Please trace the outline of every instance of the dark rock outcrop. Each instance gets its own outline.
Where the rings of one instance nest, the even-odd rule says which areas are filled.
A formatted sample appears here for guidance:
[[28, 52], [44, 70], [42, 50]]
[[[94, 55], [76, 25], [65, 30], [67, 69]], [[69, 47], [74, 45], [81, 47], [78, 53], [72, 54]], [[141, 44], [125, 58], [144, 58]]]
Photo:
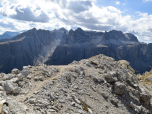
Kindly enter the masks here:
[[28, 31], [17, 35], [16, 37], [10, 39], [6, 39], [0, 40], [0, 72], [4, 72], [6, 73], [10, 72], [13, 68], [17, 68], [21, 70], [23, 66], [30, 65], [35, 65], [39, 64], [44, 63], [52, 65], [63, 65], [68, 64], [76, 59], [78, 61], [82, 59], [86, 59], [90, 57], [95, 55], [102, 54], [115, 58], [115, 60], [119, 60], [123, 59], [129, 61], [132, 67], [135, 69], [136, 73], [150, 70], [152, 67], [152, 44], [140, 43], [137, 38], [137, 37], [129, 33], [124, 34], [120, 31], [113, 30], [108, 32], [85, 31], [80, 28], [76, 29], [75, 31], [71, 29], [69, 32], [64, 28], [59, 29], [51, 31], [45, 30], [39, 30], [33, 29]]
[[111, 57], [116, 58], [114, 59], [119, 60], [123, 59], [126, 60], [130, 62], [132, 67], [135, 69], [136, 73], [150, 70], [152, 65], [152, 59], [151, 61], [152, 55], [152, 44], [140, 43], [137, 38], [137, 37], [129, 33], [124, 34], [120, 31], [113, 30], [108, 32], [99, 32], [89, 31], [85, 31], [80, 28], [79, 28], [75, 30], [76, 31], [71, 30], [63, 35], [63, 39], [61, 40], [61, 44], [57, 47], [52, 56], [45, 62], [46, 64], [57, 65], [61, 64], [62, 65], [68, 64], [74, 60], [77, 60], [86, 59], [92, 56], [100, 54], [104, 54]]
[[36, 30], [35, 28], [33, 29], [28, 31], [20, 34], [15, 37], [11, 39], [7, 39], [0, 41], [0, 72], [4, 72], [6, 73], [10, 72], [13, 68], [17, 68], [21, 70], [23, 66], [28, 65], [33, 65], [41, 63], [49, 56], [52, 54], [57, 45], [59, 45], [60, 39], [61, 41], [62, 36], [65, 31], [61, 30], [48, 31], [44, 30]]

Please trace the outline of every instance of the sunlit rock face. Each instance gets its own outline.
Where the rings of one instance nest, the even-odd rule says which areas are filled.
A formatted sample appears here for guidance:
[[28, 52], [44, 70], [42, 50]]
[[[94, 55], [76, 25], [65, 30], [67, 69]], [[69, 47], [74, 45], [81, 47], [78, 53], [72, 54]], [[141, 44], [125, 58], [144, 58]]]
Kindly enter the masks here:
[[37, 66], [24, 66], [23, 70], [13, 69], [10, 74], [0, 73], [0, 113], [3, 114], [53, 114], [58, 114], [56, 113], [65, 114], [115, 114], [151, 114], [152, 110], [152, 90], [151, 86], [152, 80], [151, 72], [145, 73], [143, 79], [141, 75], [136, 76], [134, 69], [130, 65], [129, 61], [123, 60], [115, 61], [114, 58], [100, 54], [87, 59], [83, 59], [79, 61], [74, 61], [67, 65], [49, 65], [41, 64]]

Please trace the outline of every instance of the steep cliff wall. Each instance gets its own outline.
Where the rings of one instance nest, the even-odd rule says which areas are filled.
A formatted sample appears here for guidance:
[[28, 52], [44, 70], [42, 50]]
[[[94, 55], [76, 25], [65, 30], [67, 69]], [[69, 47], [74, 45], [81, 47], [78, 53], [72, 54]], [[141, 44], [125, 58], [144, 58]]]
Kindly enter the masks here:
[[14, 68], [23, 69], [21, 68], [25, 65], [33, 65], [41, 63], [49, 56], [50, 56], [56, 47], [59, 43], [61, 39], [64, 32], [65, 31], [60, 30], [52, 31], [52, 32], [44, 30], [39, 30], [33, 29], [18, 35], [15, 37], [9, 40], [6, 40], [2, 42], [0, 42], [0, 72], [4, 72], [7, 73], [11, 71]]
[[88, 58], [95, 55], [102, 54], [115, 58], [116, 60], [120, 60], [123, 59], [129, 61], [131, 65], [136, 71], [138, 74], [138, 72], [142, 72], [150, 70], [152, 65], [152, 44], [150, 44], [140, 43], [137, 38], [137, 37], [129, 33], [124, 34], [120, 31], [113, 30], [108, 32], [98, 32], [88, 31], [84, 31], [80, 28], [79, 27], [76, 31], [70, 30], [68, 34], [67, 33], [63, 35], [63, 38], [60, 45], [57, 47], [53, 54], [45, 63], [48, 64], [53, 65], [51, 64], [57, 65], [62, 64], [64, 65], [69, 63], [73, 61], [74, 60], [79, 60]]

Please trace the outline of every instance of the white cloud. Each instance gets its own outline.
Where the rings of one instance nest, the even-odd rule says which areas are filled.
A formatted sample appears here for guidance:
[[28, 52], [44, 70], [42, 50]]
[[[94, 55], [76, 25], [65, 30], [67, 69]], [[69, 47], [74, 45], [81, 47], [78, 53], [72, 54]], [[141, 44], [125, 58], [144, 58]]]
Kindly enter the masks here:
[[115, 1], [115, 2], [118, 6], [120, 3], [119, 1]]
[[108, 31], [113, 29], [120, 30], [124, 32], [130, 32], [138, 36], [140, 41], [144, 41], [148, 42], [152, 41], [151, 32], [152, 34], [152, 15], [148, 15], [147, 13], [143, 13], [137, 12], [138, 14], [138, 19], [134, 19], [129, 15], [123, 15], [124, 11], [122, 11], [112, 6], [103, 7], [99, 7], [95, 5], [95, 0], [80, 0], [76, 1], [68, 0], [23, 0], [25, 1], [17, 0], [12, 0], [8, 2], [8, 0], [3, 0], [2, 5], [0, 9], [1, 14], [4, 15], [3, 19], [0, 19], [0, 28], [1, 32], [3, 32], [7, 30], [19, 30], [30, 29], [34, 27], [38, 29], [57, 29], [63, 27], [64, 27], [69, 30], [70, 29], [74, 27], [81, 27], [84, 29], [89, 30]]
[[152, 0], [144, 0], [142, 1], [147, 2], [152, 1]]

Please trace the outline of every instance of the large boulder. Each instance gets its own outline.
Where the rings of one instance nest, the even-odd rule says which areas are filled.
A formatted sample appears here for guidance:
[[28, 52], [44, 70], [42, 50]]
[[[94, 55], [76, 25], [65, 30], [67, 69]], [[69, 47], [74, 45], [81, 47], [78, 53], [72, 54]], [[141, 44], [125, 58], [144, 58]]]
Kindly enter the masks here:
[[25, 76], [21, 73], [18, 74], [18, 78], [21, 82]]
[[117, 77], [115, 76], [117, 76], [117, 72], [113, 71], [109, 72], [105, 74], [104, 73], [104, 78], [105, 78], [107, 82], [116, 82], [117, 81]]
[[20, 71], [16, 68], [14, 68], [11, 73], [14, 74], [19, 74]]
[[6, 81], [3, 86], [3, 87], [6, 92], [7, 93], [11, 93], [12, 92], [14, 87], [13, 88], [13, 83], [10, 81]]
[[126, 90], [126, 85], [125, 84], [120, 82], [116, 82], [114, 86], [114, 91], [116, 94], [120, 94], [121, 95], [125, 94]]
[[14, 86], [12, 82], [10, 81], [6, 81], [3, 86], [3, 87], [7, 94], [13, 93], [14, 94], [19, 94], [21, 90], [21, 88], [17, 86]]
[[150, 103], [151, 96], [150, 96], [149, 92], [147, 92], [144, 88], [140, 87], [139, 86], [140, 96], [141, 101], [142, 101], [147, 105], [151, 104]]
[[128, 61], [124, 60], [119, 60], [118, 62], [123, 68], [127, 68], [128, 67], [130, 63]]
[[20, 72], [26, 77], [28, 74], [29, 76], [29, 72], [30, 73], [28, 69], [25, 69]]
[[3, 80], [6, 81], [4, 80], [9, 80], [15, 77], [15, 74], [6, 74], [5, 76], [4, 74]]
[[17, 87], [13, 88], [13, 89], [12, 93], [15, 94], [19, 94], [21, 90], [21, 88], [20, 87]]
[[134, 69], [130, 66], [129, 67], [130, 63], [128, 61], [124, 60], [119, 60], [118, 62], [122, 67], [122, 68], [131, 70], [134, 74], [135, 73]]

